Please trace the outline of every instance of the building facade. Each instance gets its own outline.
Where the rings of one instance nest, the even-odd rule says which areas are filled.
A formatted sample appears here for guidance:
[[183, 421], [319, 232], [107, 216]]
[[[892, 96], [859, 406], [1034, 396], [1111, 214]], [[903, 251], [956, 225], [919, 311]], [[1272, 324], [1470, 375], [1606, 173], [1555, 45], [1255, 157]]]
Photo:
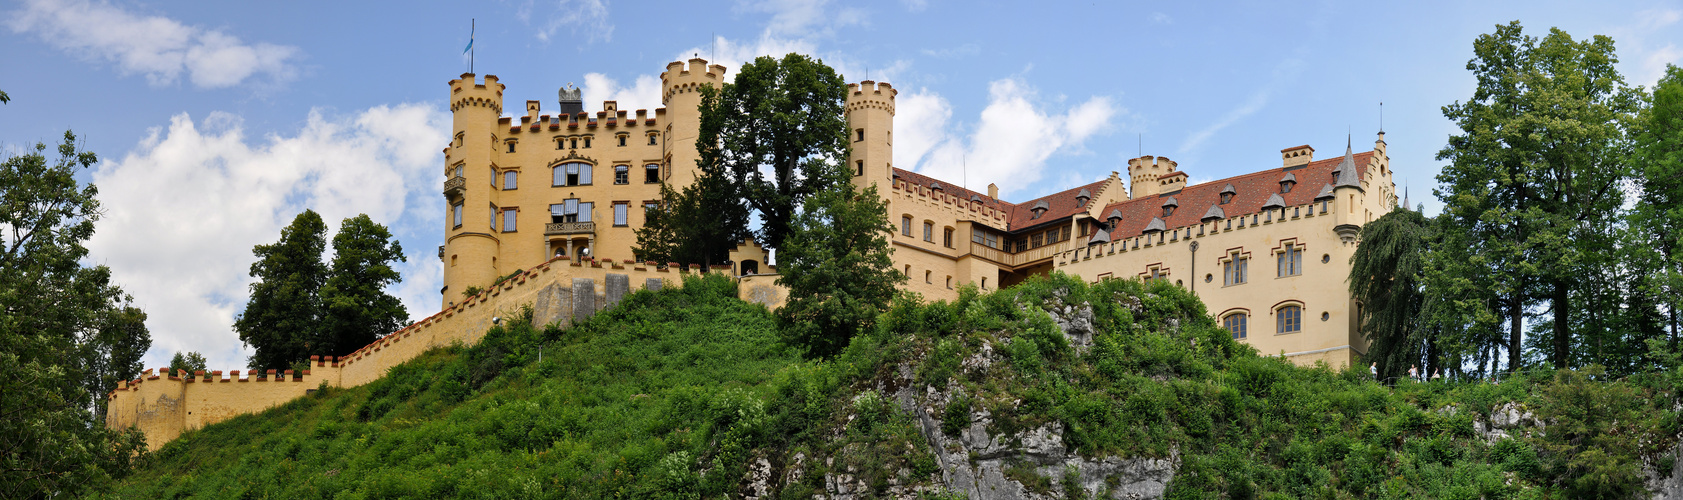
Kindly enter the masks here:
[[[999, 199], [997, 185], [979, 192], [892, 166], [895, 90], [887, 83], [867, 81], [849, 85], [846, 107], [852, 145], [847, 161], [859, 186], [874, 185], [889, 204], [894, 265], [908, 276], [906, 288], [931, 300], [953, 299], [965, 283], [991, 290], [1056, 270], [1088, 279], [1129, 278], [1170, 280], [1197, 293], [1225, 328], [1266, 354], [1285, 355], [1297, 362], [1344, 365], [1367, 349], [1355, 325], [1360, 306], [1350, 297], [1346, 280], [1360, 227], [1395, 206], [1395, 194], [1382, 133], [1372, 150], [1316, 161], [1308, 145], [1283, 150], [1281, 166], [1189, 187], [1187, 174], [1168, 158], [1147, 156], [1129, 161], [1127, 185], [1116, 171], [1104, 180], [1017, 203]], [[528, 100], [522, 117], [502, 116], [505, 86], [489, 75], [479, 82], [471, 73], [450, 82], [454, 133], [445, 155], [445, 227], [443, 304], [449, 309], [471, 289], [487, 287], [504, 275], [558, 257], [630, 263], [645, 210], [657, 203], [662, 182], [679, 189], [694, 181], [701, 86], [724, 83], [727, 68], [694, 59], [670, 63], [662, 74], [662, 109], [629, 111], [608, 100], [598, 111], [585, 112], [577, 89], [562, 88], [557, 114], [544, 114], [539, 101]], [[733, 262], [737, 275], [772, 271], [770, 267], [746, 266]]]

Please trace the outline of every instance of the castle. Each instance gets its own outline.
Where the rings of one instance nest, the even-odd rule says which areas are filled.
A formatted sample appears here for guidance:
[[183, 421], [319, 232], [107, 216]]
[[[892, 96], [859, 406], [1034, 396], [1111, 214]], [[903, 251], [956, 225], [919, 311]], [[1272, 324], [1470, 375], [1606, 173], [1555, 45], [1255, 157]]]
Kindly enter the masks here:
[[[905, 288], [931, 300], [952, 299], [962, 283], [994, 290], [1055, 269], [1092, 280], [1118, 277], [1171, 280], [1196, 292], [1234, 335], [1268, 354], [1283, 354], [1301, 364], [1324, 360], [1338, 367], [1366, 349], [1356, 325], [1358, 306], [1349, 295], [1345, 281], [1360, 226], [1391, 209], [1396, 200], [1382, 133], [1370, 151], [1317, 160], [1308, 145], [1284, 149], [1279, 167], [1188, 187], [1188, 174], [1167, 158], [1146, 156], [1128, 161], [1128, 185], [1115, 173], [1101, 181], [1015, 204], [999, 198], [996, 185], [981, 193], [892, 166], [896, 90], [886, 83], [865, 81], [849, 85], [845, 106], [852, 148], [847, 161], [859, 186], [875, 185], [886, 198], [897, 230], [892, 239], [894, 265], [909, 277]], [[561, 88], [558, 114], [543, 114], [539, 100], [527, 100], [524, 117], [501, 117], [504, 85], [488, 75], [481, 84], [470, 73], [450, 82], [455, 139], [445, 151], [446, 244], [439, 250], [445, 266], [443, 302], [447, 307], [471, 287], [485, 286], [506, 272], [557, 256], [629, 261], [645, 211], [657, 203], [661, 182], [680, 188], [695, 180], [699, 87], [725, 82], [726, 68], [696, 59], [670, 63], [661, 75], [663, 109], [627, 111], [608, 100], [596, 113], [585, 112], [577, 90]], [[763, 256], [732, 263], [736, 275], [760, 274]]]
[[[993, 291], [1054, 270], [1089, 279], [1169, 280], [1196, 293], [1223, 327], [1264, 354], [1284, 356], [1297, 363], [1346, 366], [1367, 349], [1356, 325], [1361, 305], [1350, 296], [1346, 282], [1360, 227], [1397, 205], [1382, 131], [1372, 150], [1317, 160], [1308, 145], [1281, 150], [1281, 165], [1236, 177], [1188, 186], [1188, 174], [1165, 156], [1129, 159], [1127, 186], [1115, 171], [1104, 180], [1021, 202], [1002, 201], [994, 184], [980, 193], [891, 165], [896, 92], [890, 84], [867, 81], [849, 85], [846, 101], [853, 183], [876, 186], [896, 227], [891, 242], [895, 266], [908, 277], [905, 287], [929, 300], [953, 300], [962, 284]], [[611, 306], [634, 288], [676, 286], [680, 274], [714, 272], [737, 277], [742, 298], [777, 308], [785, 298], [765, 250], [748, 241], [730, 254], [730, 264], [709, 269], [634, 260], [635, 233], [665, 183], [680, 189], [696, 179], [699, 88], [724, 83], [727, 68], [699, 59], [670, 63], [661, 76], [663, 109], [628, 111], [609, 100], [595, 113], [584, 111], [579, 89], [561, 88], [558, 114], [544, 114], [539, 101], [528, 100], [522, 117], [504, 116], [504, 87], [495, 76], [466, 74], [449, 82], [453, 132], [444, 154], [443, 310], [340, 359], [318, 359], [303, 373], [170, 373], [163, 368], [121, 385], [108, 396], [107, 426], [141, 428], [154, 449], [190, 429], [281, 404], [323, 385], [351, 387], [377, 379], [389, 368], [433, 347], [475, 340], [496, 321], [530, 305], [536, 322], [570, 322]]]

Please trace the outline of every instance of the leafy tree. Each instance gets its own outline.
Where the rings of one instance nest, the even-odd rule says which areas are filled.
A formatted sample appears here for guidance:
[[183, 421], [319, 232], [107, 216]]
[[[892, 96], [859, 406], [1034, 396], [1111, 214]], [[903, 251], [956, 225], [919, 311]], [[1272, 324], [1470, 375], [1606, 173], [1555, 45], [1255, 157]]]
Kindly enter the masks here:
[[95, 415], [104, 415], [106, 411], [107, 395], [123, 381], [135, 378], [142, 370], [141, 359], [151, 345], [149, 332], [144, 323], [147, 318], [146, 312], [131, 306], [123, 306], [111, 310], [99, 324], [95, 340], [84, 344], [84, 361], [87, 371], [84, 384], [96, 403]]
[[1647, 288], [1665, 308], [1670, 343], [1675, 347], [1679, 336], [1678, 308], [1683, 305], [1683, 230], [1679, 229], [1677, 221], [1683, 220], [1683, 68], [1669, 64], [1666, 73], [1653, 90], [1650, 107], [1643, 110], [1633, 129], [1633, 159], [1641, 175], [1634, 178], [1642, 194], [1632, 216], [1632, 224], [1643, 240], [1639, 248], [1653, 252], [1654, 270]]
[[365, 213], [344, 220], [333, 240], [334, 256], [329, 277], [320, 292], [324, 310], [323, 339], [311, 354], [340, 356], [349, 354], [386, 334], [401, 328], [408, 319], [408, 313], [400, 300], [385, 292], [387, 286], [401, 281], [401, 275], [391, 267], [391, 262], [406, 262], [400, 245], [385, 227], [372, 221]]
[[894, 270], [888, 240], [894, 229], [888, 219], [886, 205], [873, 186], [861, 191], [846, 179], [839, 167], [827, 175], [840, 176], [839, 180], [809, 199], [791, 223], [789, 237], [778, 253], [779, 283], [789, 289], [789, 300], [777, 312], [781, 329], [793, 344], [804, 346], [811, 357], [824, 357], [839, 353], [856, 333], [873, 328], [878, 314], [888, 307], [905, 275]]
[[169, 369], [171, 373], [177, 373], [184, 371], [190, 375], [198, 371], [206, 370], [207, 361], [200, 353], [193, 351], [183, 353], [178, 351], [172, 358]]
[[[127, 299], [110, 281], [110, 271], [103, 266], [85, 267], [80, 262], [88, 254], [83, 242], [92, 234], [101, 212], [95, 186], [78, 184], [73, 175], [97, 162], [96, 154], [79, 150], [74, 134], [66, 132], [56, 161], [48, 162], [45, 144], [37, 144], [33, 151], [0, 161], [0, 417], [0, 495], [9, 498], [42, 498], [104, 490], [112, 479], [127, 474], [132, 457], [144, 450], [144, 438], [138, 431], [105, 429], [102, 415], [89, 410], [103, 408], [104, 382], [131, 377], [136, 365], [124, 361], [147, 348], [143, 329], [134, 341], [106, 343], [101, 330], [119, 320], [126, 310], [117, 307]], [[114, 352], [117, 362], [90, 367], [89, 358], [100, 352]]]
[[748, 229], [749, 210], [744, 197], [715, 164], [707, 164], [703, 158], [696, 182], [678, 191], [663, 183], [661, 190], [662, 203], [648, 212], [645, 224], [635, 230], [638, 242], [633, 254], [641, 261], [672, 262], [709, 265], [727, 260], [729, 251], [753, 234]]
[[1541, 39], [1524, 35], [1517, 20], [1475, 40], [1475, 56], [1466, 66], [1479, 80], [1472, 99], [1443, 107], [1443, 113], [1461, 129], [1438, 154], [1439, 160], [1452, 160], [1439, 176], [1446, 213], [1491, 262], [1493, 291], [1504, 299], [1509, 322], [1509, 367], [1520, 366], [1523, 312], [1533, 304], [1547, 302], [1554, 321], [1546, 353], [1557, 367], [1567, 367], [1570, 357], [1571, 290], [1578, 286], [1600, 286], [1584, 279], [1584, 269], [1604, 263], [1597, 260], [1614, 244], [1603, 229], [1615, 221], [1623, 197], [1618, 185], [1628, 178], [1623, 128], [1640, 103], [1615, 69], [1614, 41], [1602, 35], [1578, 42], [1557, 28]]
[[325, 338], [321, 335], [323, 315], [319, 292], [326, 279], [327, 271], [321, 260], [325, 245], [325, 226], [320, 216], [311, 210], [305, 210], [288, 226], [282, 230], [281, 239], [273, 244], [255, 246], [253, 252], [259, 260], [250, 267], [250, 275], [258, 280], [250, 286], [251, 296], [243, 313], [236, 319], [234, 327], [243, 342], [255, 350], [249, 361], [250, 368], [259, 370], [288, 368], [295, 363], [307, 360]]
[[[757, 238], [769, 247], [781, 249], [795, 212], [806, 199], [847, 178], [837, 178], [824, 173], [843, 164], [848, 148], [845, 112], [846, 85], [841, 76], [822, 62], [793, 52], [779, 60], [764, 56], [744, 65], [734, 82], [702, 89], [701, 119], [697, 145], [704, 171], [722, 173], [716, 196], [739, 196], [759, 214], [762, 224]], [[721, 223], [736, 224], [736, 213], [716, 214], [727, 216]], [[731, 206], [722, 202], [711, 206]]]
[[1430, 330], [1418, 328], [1418, 317], [1425, 303], [1422, 285], [1426, 265], [1425, 258], [1430, 240], [1430, 222], [1420, 213], [1404, 209], [1394, 210], [1363, 227], [1361, 231], [1361, 244], [1353, 256], [1349, 280], [1351, 293], [1362, 305], [1361, 330], [1370, 343], [1366, 360], [1377, 363], [1378, 376], [1382, 379], [1404, 375], [1410, 366], [1419, 366], [1424, 359], [1428, 373], [1437, 370], [1440, 364], [1435, 352], [1438, 348], [1436, 339], [1424, 334]]

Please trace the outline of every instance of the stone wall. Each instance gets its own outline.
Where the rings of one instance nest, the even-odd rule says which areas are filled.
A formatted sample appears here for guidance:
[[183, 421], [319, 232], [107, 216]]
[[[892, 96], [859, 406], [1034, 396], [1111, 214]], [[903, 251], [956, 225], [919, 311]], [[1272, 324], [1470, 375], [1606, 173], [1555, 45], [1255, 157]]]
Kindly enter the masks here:
[[[728, 273], [729, 269], [687, 271], [674, 264], [663, 267], [654, 264], [587, 260], [581, 262], [558, 257], [374, 342], [346, 356], [335, 359], [314, 359], [312, 368], [301, 373], [285, 372], [241, 375], [240, 371], [200, 373], [169, 373], [167, 368], [146, 371], [141, 378], [125, 382], [108, 395], [107, 426], [112, 428], [137, 427], [147, 436], [149, 448], [156, 449], [187, 431], [247, 413], [256, 413], [303, 396], [320, 387], [355, 387], [383, 377], [391, 367], [414, 358], [432, 348], [458, 343], [476, 343], [499, 319], [518, 316], [526, 306], [533, 307], [533, 323], [569, 325], [615, 305], [637, 289], [682, 285], [682, 276], [706, 273]], [[774, 308], [781, 305], [788, 292], [775, 284], [775, 274], [745, 277], [738, 292], [745, 298]]]

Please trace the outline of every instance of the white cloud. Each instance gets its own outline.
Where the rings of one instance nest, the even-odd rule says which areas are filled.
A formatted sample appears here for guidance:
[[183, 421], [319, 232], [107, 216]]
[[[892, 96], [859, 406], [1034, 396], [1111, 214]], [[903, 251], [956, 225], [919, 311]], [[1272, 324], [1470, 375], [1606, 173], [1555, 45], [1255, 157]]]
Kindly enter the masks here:
[[956, 47], [937, 49], [923, 49], [920, 51], [923, 55], [938, 58], [953, 58], [974, 56], [980, 53], [980, 45], [972, 42], [963, 44]]
[[1185, 154], [1197, 149], [1207, 140], [1221, 130], [1260, 110], [1269, 102], [1271, 94], [1270, 89], [1263, 89], [1255, 92], [1240, 106], [1231, 110], [1215, 122], [1188, 137], [1179, 148], [1180, 153]]
[[[154, 344], [147, 358], [148, 366], [165, 363], [173, 352], [193, 350], [203, 353], [216, 368], [242, 367], [248, 354], [230, 326], [247, 301], [253, 246], [277, 241], [280, 229], [305, 208], [315, 209], [334, 230], [342, 219], [364, 212], [402, 237], [406, 228], [431, 228], [436, 212], [426, 201], [437, 198], [437, 150], [447, 141], [448, 116], [429, 106], [407, 105], [373, 107], [350, 117], [330, 118], [314, 110], [295, 136], [245, 137], [239, 116], [215, 112], [196, 124], [187, 114], [175, 115], [166, 129], [154, 128], [149, 136], [120, 160], [102, 162], [92, 176], [107, 212], [89, 246], [93, 261], [112, 267], [114, 278], [147, 311]], [[409, 262], [400, 269], [405, 280], [395, 291], [415, 318], [438, 310], [439, 267], [434, 249], [413, 243], [405, 248]]]
[[829, 0], [760, 0], [751, 2], [745, 1], [738, 4], [738, 10], [772, 14], [762, 37], [775, 38], [798, 36], [828, 36], [833, 34], [836, 29], [847, 26], [866, 24], [867, 16], [862, 9], [851, 7], [832, 9], [828, 8]]
[[618, 81], [600, 73], [586, 73], [581, 97], [586, 109], [599, 109], [600, 103], [606, 100], [616, 101], [619, 109], [628, 110], [646, 109], [651, 110], [662, 107], [661, 82], [658, 77], [651, 75], [639, 75], [631, 86], [621, 86]]
[[897, 107], [895, 165], [951, 182], [958, 182], [975, 190], [990, 183], [997, 184], [1003, 196], [1024, 189], [1042, 178], [1049, 158], [1055, 154], [1069, 154], [1082, 151], [1086, 140], [1112, 126], [1112, 119], [1126, 112], [1104, 96], [1093, 97], [1063, 112], [1050, 111], [1035, 102], [1037, 91], [1016, 79], [1001, 79], [990, 83], [989, 104], [982, 112], [974, 131], [967, 137], [951, 132], [955, 127], [947, 122], [952, 114], [950, 105], [938, 95], [922, 90], [902, 97]]
[[26, 0], [22, 9], [9, 13], [12, 18], [7, 24], [15, 33], [32, 33], [57, 48], [91, 60], [103, 60], [117, 65], [124, 74], [142, 74], [153, 85], [173, 85], [185, 72], [189, 81], [199, 88], [221, 88], [237, 85], [256, 75], [266, 75], [272, 82], [284, 82], [294, 77], [296, 69], [291, 62], [298, 54], [298, 48], [266, 43], [247, 44], [224, 32], [186, 25], [166, 17], [137, 15], [111, 5], [83, 0]]
[[1160, 12], [1153, 12], [1149, 17], [1150, 21], [1157, 24], [1172, 24], [1173, 22], [1172, 18], [1167, 14]]
[[[609, 22], [609, 13], [606, 3], [602, 0], [558, 0], [549, 18], [536, 34], [541, 41], [549, 42], [563, 26], [569, 29], [569, 33], [590, 43], [599, 41], [608, 42], [612, 40], [614, 25]], [[529, 8], [524, 6], [519, 9], [519, 16], [524, 20], [529, 18]]]
[[918, 13], [927, 9], [928, 5], [928, 0], [902, 0], [902, 3], [910, 13]]
[[1638, 12], [1631, 24], [1610, 29], [1609, 34], [1615, 39], [1621, 56], [1619, 66], [1629, 85], [1655, 86], [1664, 74], [1668, 64], [1683, 65], [1683, 50], [1675, 44], [1675, 30], [1666, 29], [1683, 20], [1683, 9], [1655, 9]]

